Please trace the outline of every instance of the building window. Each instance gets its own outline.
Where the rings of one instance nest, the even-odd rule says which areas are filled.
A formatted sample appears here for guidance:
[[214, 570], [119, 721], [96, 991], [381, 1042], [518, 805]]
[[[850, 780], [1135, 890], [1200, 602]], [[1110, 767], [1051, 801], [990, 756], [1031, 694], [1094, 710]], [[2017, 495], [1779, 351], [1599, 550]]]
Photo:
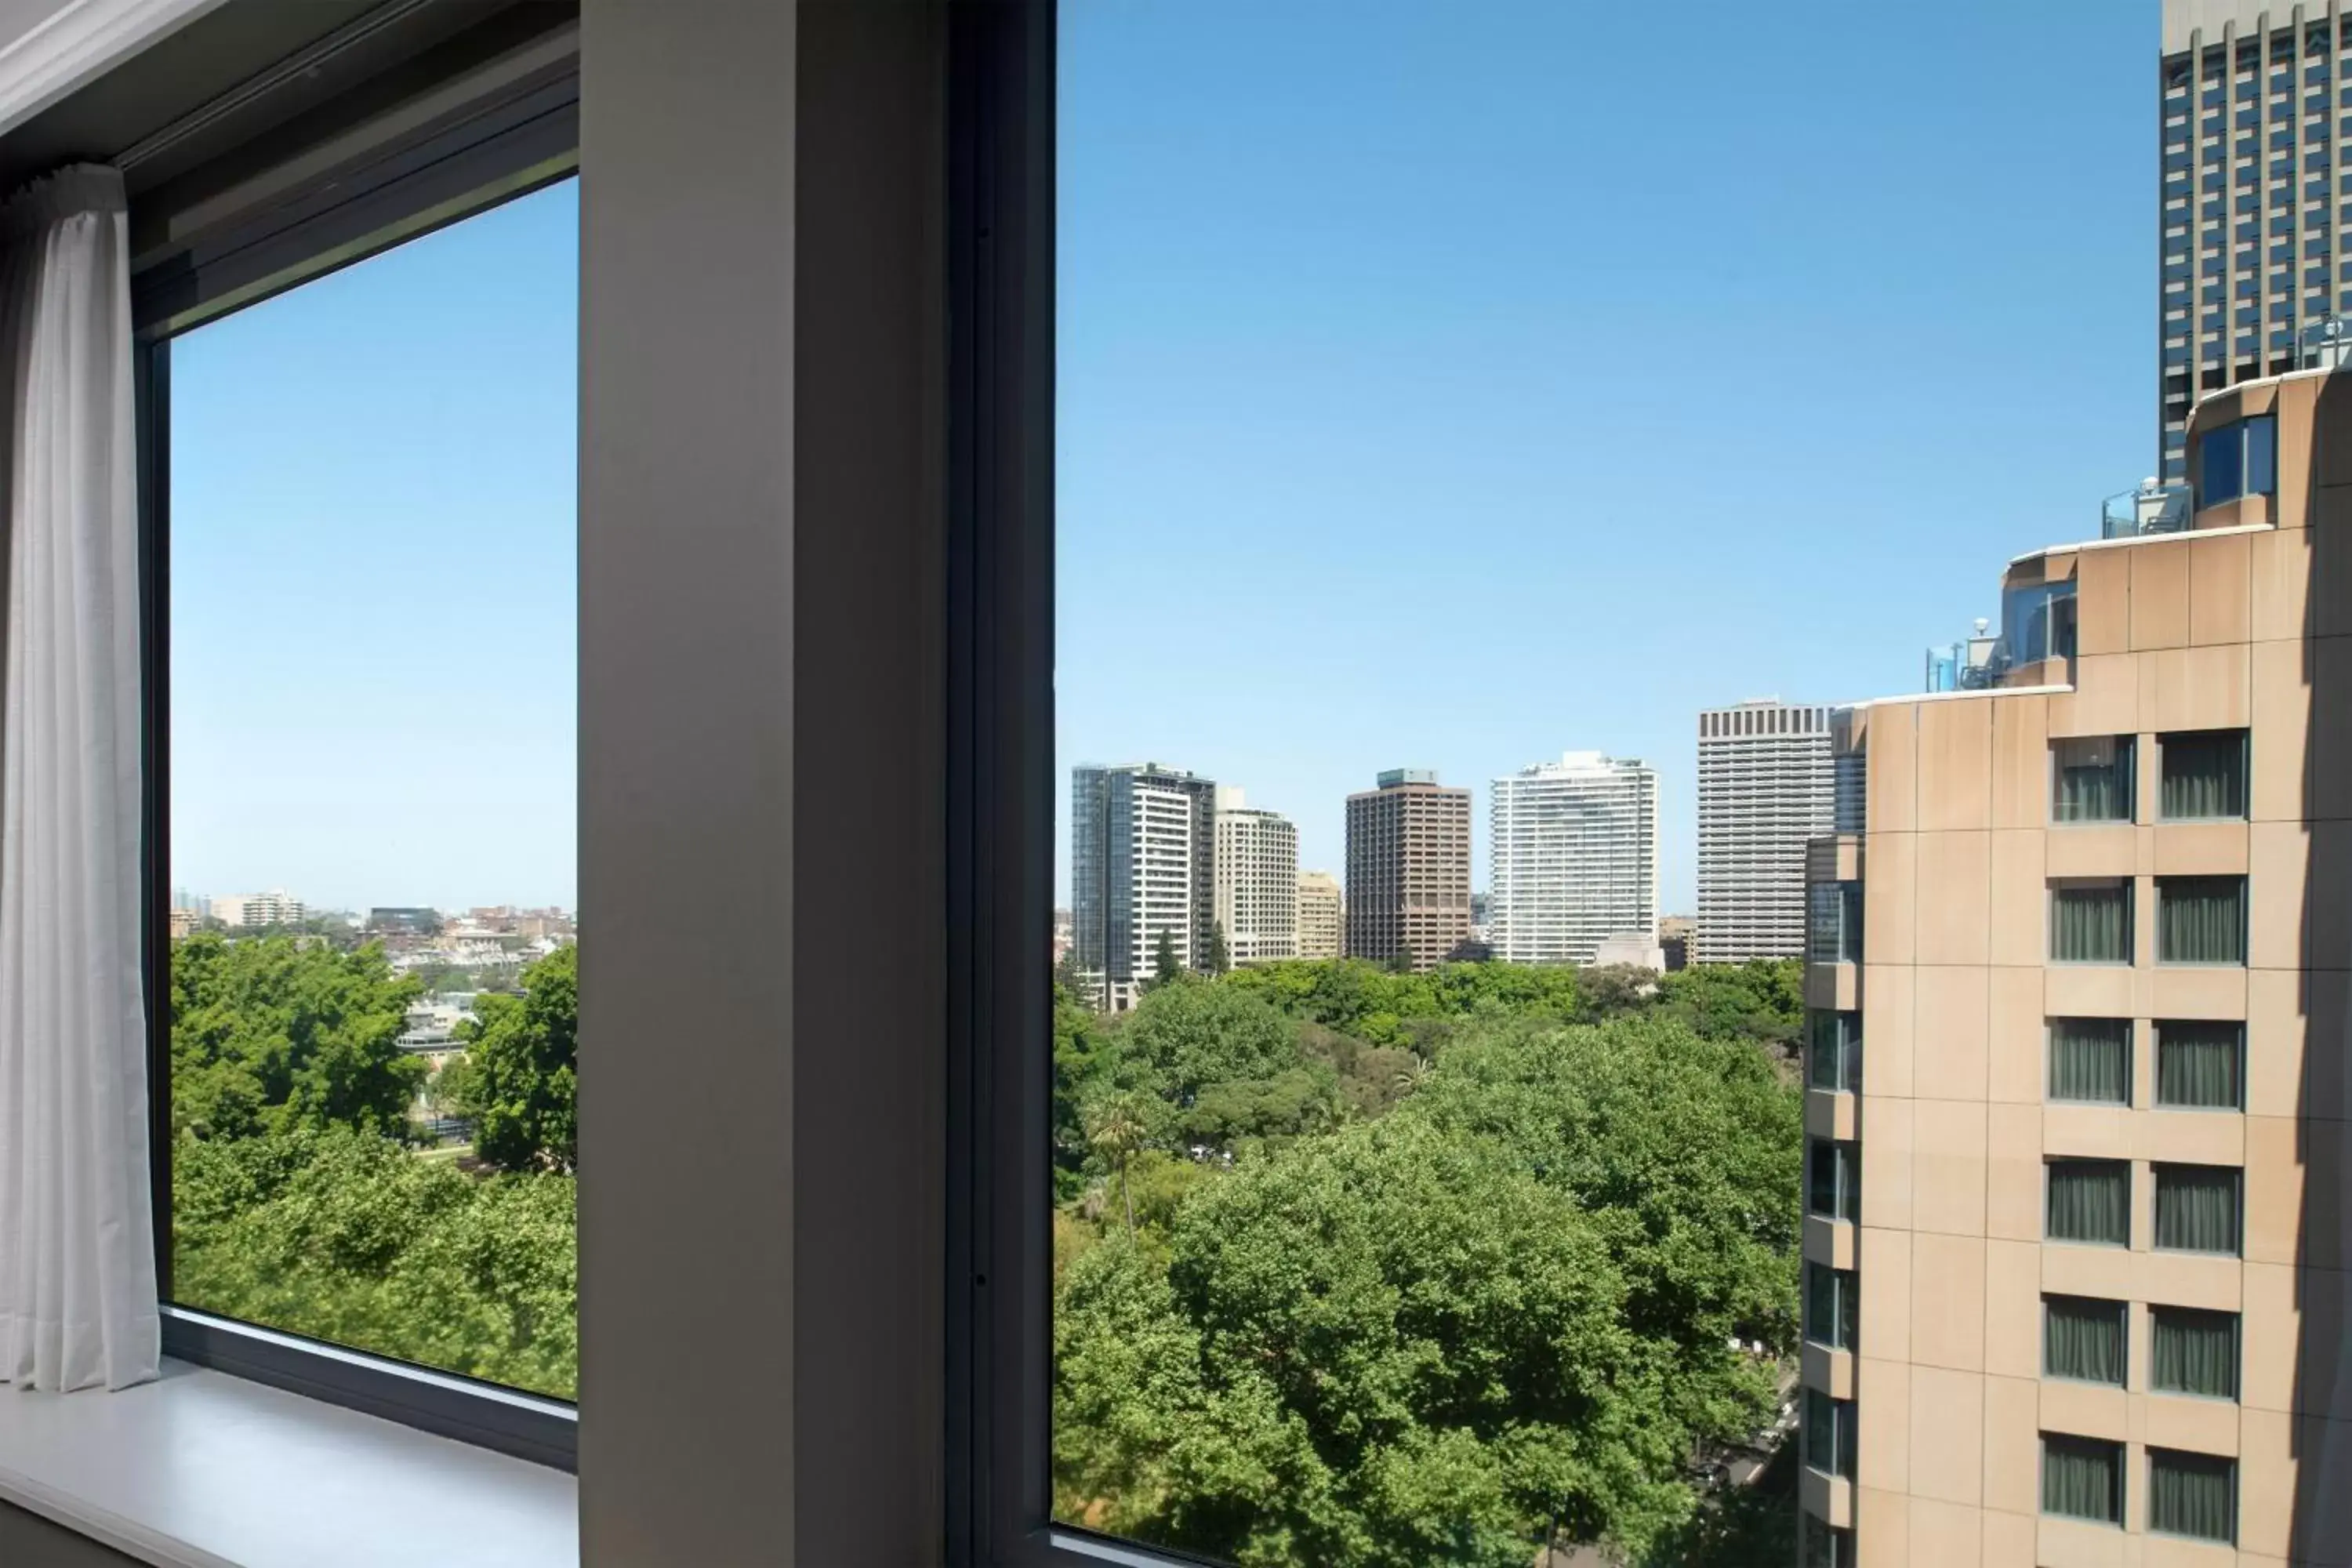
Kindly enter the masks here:
[[1815, 963], [1860, 963], [1863, 955], [1863, 886], [1858, 880], [1811, 884], [1808, 889], [1809, 929], [1809, 959]]
[[1808, 1205], [1811, 1214], [1850, 1223], [1858, 1220], [1860, 1149], [1857, 1143], [1822, 1139], [1811, 1140]]
[[2130, 1102], [2132, 1021], [2126, 1019], [2063, 1017], [2051, 1019], [2048, 1026], [2048, 1096], [2052, 1100], [2121, 1105]]
[[2155, 1025], [2157, 1047], [2156, 1102], [2159, 1108], [2236, 1110], [2242, 1110], [2243, 1023], [2220, 1020], [2159, 1020]]
[[1803, 1540], [1802, 1568], [1853, 1568], [1855, 1562], [1853, 1534], [1851, 1530], [1828, 1524], [1809, 1515], [1801, 1515]]
[[2240, 1321], [2236, 1313], [2169, 1307], [2152, 1307], [2150, 1386], [2158, 1392], [2183, 1394], [2233, 1401], [2239, 1397]]
[[1855, 1473], [1856, 1425], [1853, 1401], [1834, 1399], [1819, 1389], [1806, 1389], [1804, 1432], [1804, 1455], [1807, 1467], [1824, 1473], [1852, 1479]]
[[2130, 1203], [2130, 1166], [2126, 1161], [2055, 1159], [2047, 1162], [2045, 1235], [2051, 1240], [2121, 1247], [2129, 1245]]
[[2246, 880], [2245, 877], [2159, 877], [2156, 882], [2158, 920], [2157, 960], [2162, 963], [2241, 965], [2245, 963], [2247, 934]]
[[2249, 495], [2275, 493], [2275, 420], [2268, 415], [2249, 417], [2225, 425], [2201, 436], [2199, 444], [2200, 473], [2196, 500], [2199, 509], [2224, 503]]
[[2135, 742], [2131, 736], [2057, 740], [2052, 742], [2053, 768], [2052, 821], [2058, 823], [2098, 823], [2128, 822], [2134, 819]]
[[1811, 1013], [1808, 1057], [1808, 1082], [1815, 1089], [1843, 1092], [1858, 1092], [1862, 1086], [1862, 1041], [1860, 1014], [1851, 1011], [1817, 1010]]
[[1858, 1274], [1809, 1260], [1805, 1263], [1804, 1333], [1808, 1341], [1832, 1349], [1851, 1351], [1857, 1349]]
[[2063, 1296], [2045, 1296], [2044, 1304], [2043, 1372], [2048, 1376], [2119, 1386], [2126, 1383], [2127, 1347], [2126, 1304], [2116, 1301]]
[[2234, 1543], [2236, 1507], [2236, 1464], [2231, 1458], [2150, 1447], [2148, 1451], [2149, 1473], [2148, 1528], [2151, 1532], [2181, 1536], [2227, 1544]]
[[2247, 731], [2242, 729], [2169, 734], [2159, 738], [2160, 773], [2159, 815], [2162, 820], [2242, 819], [2247, 813], [2249, 745]]
[[2053, 962], [2116, 964], [2133, 962], [2133, 885], [2129, 879], [2110, 879], [2053, 883], [2050, 895], [2050, 950]]
[[2045, 1432], [2042, 1436], [2042, 1504], [2044, 1514], [2120, 1526], [2123, 1519], [2124, 1449], [2119, 1442]]
[[2158, 1249], [2231, 1256], [2240, 1254], [2242, 1172], [2235, 1167], [2181, 1164], [2155, 1165], [2155, 1245]]

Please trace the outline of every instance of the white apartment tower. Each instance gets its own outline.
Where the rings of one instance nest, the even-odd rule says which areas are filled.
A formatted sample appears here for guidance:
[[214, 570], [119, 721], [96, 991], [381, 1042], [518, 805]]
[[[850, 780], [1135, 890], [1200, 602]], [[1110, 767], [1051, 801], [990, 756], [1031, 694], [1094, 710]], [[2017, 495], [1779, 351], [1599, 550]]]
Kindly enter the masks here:
[[1242, 788], [1221, 785], [1215, 792], [1215, 920], [1223, 929], [1230, 962], [1236, 966], [1298, 956], [1299, 884], [1297, 828], [1289, 819], [1273, 812], [1247, 807]]
[[1572, 752], [1493, 781], [1491, 805], [1490, 941], [1496, 959], [1515, 963], [1590, 964], [1605, 941], [1628, 935], [1655, 940], [1657, 926], [1657, 780], [1655, 772], [1637, 760], [1617, 760], [1595, 752]]
[[1114, 1009], [1132, 1005], [1139, 983], [1151, 977], [1163, 935], [1180, 968], [1196, 969], [1206, 960], [1211, 923], [1215, 919], [1215, 786], [1212, 781], [1153, 763], [1108, 767], [1082, 765], [1073, 769], [1073, 938], [1080, 966], [1100, 980], [1099, 1004]]
[[1804, 949], [1806, 841], [1832, 830], [1836, 794], [1830, 709], [1765, 699], [1700, 712], [1697, 728], [1697, 917], [1696, 963], [1740, 963], [1753, 958], [1801, 958]]

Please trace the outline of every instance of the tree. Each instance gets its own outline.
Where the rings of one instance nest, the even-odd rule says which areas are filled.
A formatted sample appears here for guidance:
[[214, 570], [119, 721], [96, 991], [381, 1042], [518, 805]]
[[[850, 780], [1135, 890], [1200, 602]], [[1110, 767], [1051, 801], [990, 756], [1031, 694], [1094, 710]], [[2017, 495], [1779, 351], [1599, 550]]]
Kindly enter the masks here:
[[1067, 992], [1074, 1001], [1091, 1007], [1100, 1000], [1096, 994], [1096, 978], [1084, 967], [1074, 946], [1064, 952], [1054, 966], [1054, 983], [1057, 988]]
[[1402, 946], [1386, 962], [1385, 968], [1391, 973], [1396, 974], [1408, 974], [1413, 973], [1416, 962], [1415, 954], [1410, 946]]
[[1259, 997], [1223, 983], [1190, 981], [1154, 988], [1124, 1018], [1115, 1037], [1117, 1060], [1110, 1072], [1121, 1088], [1156, 1096], [1179, 1110], [1192, 1107], [1206, 1086], [1235, 1080], [1267, 1079], [1300, 1064], [1295, 1031], [1290, 1023]]
[[577, 945], [569, 943], [523, 970], [521, 996], [485, 993], [475, 998], [476, 1020], [462, 1031], [471, 1068], [464, 1113], [474, 1122], [476, 1152], [481, 1159], [509, 1170], [547, 1169], [570, 1172], [576, 1162]]
[[1081, 1107], [1096, 1092], [1108, 1068], [1112, 1051], [1096, 1014], [1076, 992], [1056, 981], [1053, 994], [1054, 1012], [1052, 1135], [1056, 1197], [1065, 1202], [1076, 1198], [1085, 1189], [1090, 1149]]
[[1165, 986], [1179, 979], [1183, 972], [1176, 955], [1171, 932], [1164, 929], [1159, 933], [1154, 948], [1154, 973], [1149, 984], [1154, 987]]
[[1118, 1177], [1125, 1210], [1126, 1226], [1130, 1237], [1135, 1231], [1133, 1198], [1128, 1180], [1129, 1160], [1143, 1145], [1149, 1132], [1148, 1123], [1130, 1096], [1120, 1094], [1107, 1097], [1090, 1109], [1087, 1135], [1089, 1144], [1109, 1162]]
[[1221, 921], [1212, 921], [1203, 970], [1212, 976], [1223, 976], [1232, 968], [1226, 936]]

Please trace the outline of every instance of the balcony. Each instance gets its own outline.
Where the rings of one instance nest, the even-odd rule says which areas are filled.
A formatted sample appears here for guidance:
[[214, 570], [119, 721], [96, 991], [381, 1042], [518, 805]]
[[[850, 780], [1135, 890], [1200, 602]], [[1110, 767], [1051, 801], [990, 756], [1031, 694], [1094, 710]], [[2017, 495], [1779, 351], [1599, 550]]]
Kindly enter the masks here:
[[2135, 489], [2105, 499], [2102, 509], [2100, 539], [2112, 540], [2181, 532], [2190, 528], [2193, 507], [2190, 488], [2184, 484], [2165, 484], [2149, 478]]

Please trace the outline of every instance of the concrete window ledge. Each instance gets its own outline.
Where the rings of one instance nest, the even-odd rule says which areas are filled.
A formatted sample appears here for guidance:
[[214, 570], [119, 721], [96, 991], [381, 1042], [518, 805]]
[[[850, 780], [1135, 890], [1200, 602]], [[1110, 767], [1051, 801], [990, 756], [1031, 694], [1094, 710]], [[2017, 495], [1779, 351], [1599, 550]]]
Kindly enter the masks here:
[[130, 1391], [56, 1396], [0, 1387], [0, 1498], [156, 1568], [578, 1568], [577, 1486], [573, 1476], [212, 1371], [167, 1361], [162, 1380]]

